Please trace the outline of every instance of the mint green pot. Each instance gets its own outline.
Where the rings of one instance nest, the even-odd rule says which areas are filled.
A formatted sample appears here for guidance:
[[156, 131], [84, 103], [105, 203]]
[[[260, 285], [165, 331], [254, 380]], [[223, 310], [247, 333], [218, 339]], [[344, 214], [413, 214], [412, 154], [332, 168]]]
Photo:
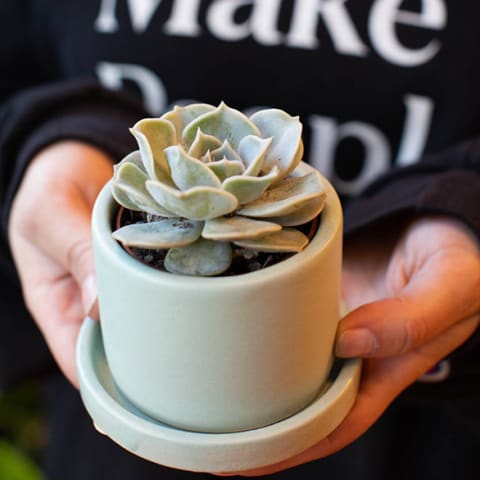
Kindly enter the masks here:
[[[232, 432], [252, 429], [274, 423], [299, 411], [315, 398], [324, 383], [333, 362], [333, 345], [339, 317], [342, 234], [342, 210], [335, 191], [325, 179], [328, 188], [327, 203], [322, 215], [319, 230], [305, 250], [280, 263], [256, 272], [236, 276], [207, 278], [183, 276], [155, 270], [134, 259], [111, 237], [113, 220], [117, 209], [110, 193], [110, 184], [105, 185], [95, 204], [92, 222], [102, 332], [107, 360], [117, 386], [129, 400], [151, 417], [178, 428], [206, 432]], [[312, 167], [302, 163], [299, 171], [306, 174]]]

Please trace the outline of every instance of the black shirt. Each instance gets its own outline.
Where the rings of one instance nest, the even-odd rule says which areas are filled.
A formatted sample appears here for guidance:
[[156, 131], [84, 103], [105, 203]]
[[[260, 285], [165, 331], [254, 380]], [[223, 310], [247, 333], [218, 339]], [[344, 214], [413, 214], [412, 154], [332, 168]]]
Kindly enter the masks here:
[[[2, 318], [0, 325], [0, 386], [52, 368], [51, 358], [24, 306], [7, 243], [7, 226], [11, 202], [28, 162], [39, 149], [59, 139], [72, 138], [93, 143], [118, 159], [136, 147], [127, 129], [142, 116], [159, 114], [174, 104], [193, 100], [215, 104], [221, 101], [245, 111], [261, 106], [278, 107], [300, 117], [305, 127], [305, 160], [319, 168], [333, 183], [344, 200], [346, 235], [395, 215], [446, 214], [464, 221], [480, 238], [480, 64], [478, 60], [480, 4], [470, 1], [422, 0], [256, 0], [85, 0], [77, 3], [58, 0], [3, 0], [0, 5], [0, 59], [2, 67], [0, 78], [0, 210], [1, 215], [0, 260]], [[410, 401], [434, 405], [438, 398], [479, 399], [480, 358], [477, 335], [451, 356], [452, 374], [441, 384], [415, 384], [405, 394]], [[469, 418], [480, 426], [480, 417], [472, 411]]]

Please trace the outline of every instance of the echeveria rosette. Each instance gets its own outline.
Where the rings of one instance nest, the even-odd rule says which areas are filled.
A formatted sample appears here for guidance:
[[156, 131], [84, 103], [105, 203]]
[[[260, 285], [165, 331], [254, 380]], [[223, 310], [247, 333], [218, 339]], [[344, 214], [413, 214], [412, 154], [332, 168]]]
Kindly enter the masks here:
[[206, 104], [193, 104], [183, 107], [176, 107], [161, 117], [141, 120], [131, 129], [140, 149], [126, 156], [115, 168], [112, 186], [112, 193], [117, 202], [128, 209], [146, 212], [154, 221], [127, 225], [115, 231], [112, 236], [126, 246], [154, 249], [169, 249], [165, 259], [165, 269], [174, 273], [205, 276], [221, 274], [228, 269], [232, 260], [232, 245], [263, 252], [299, 252], [308, 244], [308, 238], [293, 226], [304, 224], [319, 215], [325, 203], [325, 190], [320, 175], [314, 171], [304, 176], [295, 171], [303, 156], [302, 126], [299, 120], [278, 109], [259, 110], [249, 118], [239, 111], [229, 107], [222, 102], [218, 107]]

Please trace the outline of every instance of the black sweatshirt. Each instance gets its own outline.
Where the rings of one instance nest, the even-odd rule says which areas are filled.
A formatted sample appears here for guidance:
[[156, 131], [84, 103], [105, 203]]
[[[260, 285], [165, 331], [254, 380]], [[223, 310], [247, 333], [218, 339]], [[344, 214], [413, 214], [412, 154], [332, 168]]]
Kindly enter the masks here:
[[[448, 2], [444, 0], [268, 0], [246, 1], [214, 0], [85, 0], [79, 3], [56, 0], [2, 0], [0, 7], [0, 57], [2, 72], [0, 79], [0, 206], [1, 210], [0, 267], [2, 317], [0, 327], [0, 387], [50, 368], [53, 363], [21, 300], [20, 286], [6, 245], [9, 208], [24, 171], [33, 155], [45, 146], [62, 139], [78, 139], [96, 145], [118, 159], [136, 147], [127, 127], [143, 116], [160, 114], [173, 104], [195, 101], [217, 104], [221, 101], [245, 111], [258, 107], [280, 107], [304, 122], [305, 160], [317, 167], [332, 181], [344, 201], [346, 236], [396, 215], [442, 214], [460, 219], [480, 237], [480, 67], [478, 59], [480, 3], [463, 0]], [[451, 376], [442, 384], [416, 384], [406, 392], [411, 398], [434, 403], [436, 397], [479, 399], [480, 359], [477, 335], [451, 356]]]

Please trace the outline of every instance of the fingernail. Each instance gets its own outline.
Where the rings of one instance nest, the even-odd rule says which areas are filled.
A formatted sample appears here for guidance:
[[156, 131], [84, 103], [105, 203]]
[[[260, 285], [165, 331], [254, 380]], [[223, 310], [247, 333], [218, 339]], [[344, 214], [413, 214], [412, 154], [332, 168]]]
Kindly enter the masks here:
[[91, 304], [86, 313], [86, 316], [92, 319], [92, 320], [99, 321], [100, 319], [99, 305], [98, 301], [98, 297], [95, 297]]
[[85, 313], [87, 316], [94, 306], [97, 300], [97, 290], [96, 279], [94, 274], [90, 274], [82, 284], [82, 301]]
[[365, 328], [347, 330], [341, 333], [336, 343], [335, 354], [339, 357], [352, 357], [371, 356], [377, 350], [378, 344], [376, 338], [371, 332], [371, 331]]

